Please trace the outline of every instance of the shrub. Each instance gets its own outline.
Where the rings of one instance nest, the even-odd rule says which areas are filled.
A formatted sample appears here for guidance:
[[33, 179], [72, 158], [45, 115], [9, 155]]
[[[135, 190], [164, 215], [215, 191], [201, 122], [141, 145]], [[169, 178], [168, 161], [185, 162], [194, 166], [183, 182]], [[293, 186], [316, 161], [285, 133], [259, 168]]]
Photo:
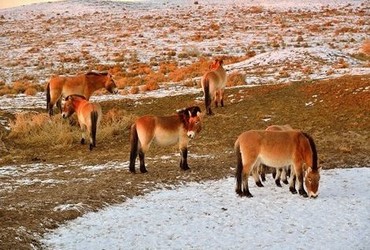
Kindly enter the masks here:
[[228, 77], [227, 81], [227, 85], [228, 87], [233, 86], [244, 85], [245, 83], [245, 75], [242, 74], [238, 72], [232, 72]]

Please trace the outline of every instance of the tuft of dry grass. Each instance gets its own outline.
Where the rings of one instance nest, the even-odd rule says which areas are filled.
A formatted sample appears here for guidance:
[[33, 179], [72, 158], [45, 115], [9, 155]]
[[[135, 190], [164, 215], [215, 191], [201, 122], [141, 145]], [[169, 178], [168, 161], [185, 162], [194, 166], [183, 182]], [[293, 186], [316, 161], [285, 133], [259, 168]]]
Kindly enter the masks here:
[[234, 72], [230, 74], [229, 74], [227, 78], [227, 84], [225, 84], [229, 87], [231, 86], [235, 86], [244, 85], [245, 84], [245, 80], [246, 76], [238, 72]]
[[15, 120], [10, 123], [10, 127], [11, 131], [8, 137], [18, 143], [26, 145], [39, 145], [64, 146], [71, 145], [75, 138], [77, 141], [77, 136], [74, 135], [67, 121], [63, 120], [60, 115], [58, 115], [51, 117], [45, 113], [23, 112], [15, 115]]
[[[76, 125], [71, 127], [69, 120], [62, 119], [61, 114], [51, 117], [46, 113], [24, 112], [15, 115], [15, 120], [10, 123], [10, 131], [8, 138], [19, 144], [39, 146], [48, 146], [57, 148], [66, 147], [70, 147], [74, 144], [78, 143], [80, 138], [80, 129], [77, 123]], [[123, 110], [119, 110], [114, 108], [104, 114], [100, 125], [97, 132], [97, 140], [104, 140], [112, 138], [120, 134], [129, 127], [132, 122], [134, 117]]]
[[135, 117], [131, 114], [124, 110], [122, 110], [115, 108], [108, 110], [103, 116], [97, 135], [99, 137], [96, 139], [100, 140], [114, 137], [122, 134], [122, 132], [130, 127]]

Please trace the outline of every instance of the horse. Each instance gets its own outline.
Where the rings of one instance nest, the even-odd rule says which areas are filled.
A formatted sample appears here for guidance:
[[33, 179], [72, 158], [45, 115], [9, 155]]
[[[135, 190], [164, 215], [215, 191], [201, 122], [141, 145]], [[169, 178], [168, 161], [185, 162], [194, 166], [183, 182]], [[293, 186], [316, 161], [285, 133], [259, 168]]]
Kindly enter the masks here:
[[87, 101], [84, 96], [76, 95], [70, 95], [65, 98], [65, 102], [62, 111], [62, 117], [66, 119], [71, 116], [75, 112], [76, 112], [78, 120], [82, 133], [81, 144], [85, 144], [85, 134], [87, 129], [89, 137], [90, 142], [89, 149], [92, 150], [96, 145], [96, 137], [97, 129], [100, 123], [102, 116], [102, 110], [100, 104]]
[[201, 131], [202, 117], [201, 109], [197, 106], [193, 106], [180, 110], [178, 110], [176, 114], [168, 116], [156, 116], [148, 115], [138, 118], [131, 127], [130, 143], [131, 145], [129, 171], [135, 174], [135, 162], [138, 154], [139, 156], [141, 173], [146, 173], [147, 171], [145, 165], [145, 153], [148, 151], [152, 141], [161, 146], [169, 146], [178, 143], [181, 156], [180, 167], [183, 171], [189, 169], [187, 159], [188, 152], [187, 147], [190, 140], [195, 138], [196, 134]]
[[[259, 180], [258, 172], [252, 170], [262, 164], [277, 168], [281, 168], [292, 164], [294, 173], [291, 177], [290, 190], [293, 194], [297, 193], [295, 186], [295, 182], [294, 177], [298, 182], [299, 194], [305, 197], [309, 196], [315, 198], [318, 196], [318, 191], [320, 176], [320, 169], [318, 167], [318, 159], [316, 146], [312, 137], [306, 133], [298, 130], [282, 131], [249, 130], [240, 134], [235, 142], [234, 147], [237, 159], [236, 182], [235, 192], [240, 196], [253, 197], [248, 188], [248, 178], [251, 172], [257, 184]], [[304, 190], [303, 179], [306, 186], [308, 193]]]
[[[290, 166], [285, 166], [282, 168], [273, 168], [273, 177], [277, 186], [281, 187], [280, 179], [281, 181], [281, 178], [284, 184], [288, 184], [288, 182], [287, 177], [290, 176]], [[269, 126], [264, 130], [269, 131], [286, 131], [293, 130], [293, 128], [288, 124], [284, 124], [286, 125], [271, 125]], [[259, 169], [259, 174], [261, 175], [262, 181], [264, 178], [264, 174], [265, 176], [267, 166], [266, 166], [262, 164]]]
[[110, 93], [118, 93], [118, 90], [114, 80], [111, 74], [106, 72], [89, 72], [85, 74], [81, 74], [74, 76], [52, 76], [46, 87], [47, 105], [47, 109], [50, 116], [53, 115], [53, 108], [56, 103], [60, 111], [62, 111], [61, 100], [61, 96], [79, 95], [84, 96], [88, 101], [92, 94], [97, 90], [103, 88], [107, 89]]
[[211, 108], [212, 97], [214, 100], [215, 106], [218, 107], [218, 102], [220, 102], [221, 106], [224, 107], [224, 90], [226, 85], [227, 77], [226, 72], [222, 65], [223, 65], [223, 59], [216, 59], [210, 66], [208, 71], [204, 74], [201, 80], [201, 85], [203, 90], [205, 102], [206, 111], [207, 115], [213, 115]]

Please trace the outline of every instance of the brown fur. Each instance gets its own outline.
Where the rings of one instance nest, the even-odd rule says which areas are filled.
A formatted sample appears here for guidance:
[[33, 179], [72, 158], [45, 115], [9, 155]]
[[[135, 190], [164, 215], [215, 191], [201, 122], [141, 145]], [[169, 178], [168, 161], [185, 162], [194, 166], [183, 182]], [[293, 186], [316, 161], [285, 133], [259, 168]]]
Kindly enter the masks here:
[[[289, 165], [293, 165], [294, 174], [298, 182], [299, 193], [304, 196], [308, 196], [303, 186], [303, 180], [305, 174], [305, 183], [310, 197], [317, 197], [320, 176], [317, 164], [317, 156], [316, 147], [311, 136], [297, 130], [287, 131], [277, 131], [252, 130], [242, 133], [235, 142], [235, 148], [237, 155], [237, 172], [236, 176], [237, 180], [236, 191], [240, 196], [245, 196], [252, 197], [248, 187], [248, 178], [251, 172], [256, 173], [256, 171], [251, 171], [261, 163], [271, 167], [280, 168]], [[295, 182], [291, 181], [290, 191], [295, 194]]]
[[223, 60], [217, 59], [210, 65], [210, 70], [206, 72], [203, 76], [201, 80], [201, 84], [204, 94], [206, 111], [207, 115], [213, 115], [211, 108], [212, 97], [217, 108], [219, 101], [222, 107], [224, 106], [224, 90], [226, 85], [227, 77], [226, 72], [223, 67]]
[[169, 116], [153, 116], [149, 115], [143, 116], [137, 119], [131, 128], [131, 140], [130, 166], [129, 168], [131, 172], [135, 173], [135, 163], [137, 155], [139, 154], [140, 164], [140, 171], [143, 173], [147, 172], [144, 161], [144, 157], [150, 146], [154, 142], [161, 146], [169, 146], [178, 143], [182, 158], [179, 166], [184, 170], [188, 169], [187, 162], [187, 147], [189, 140], [194, 138], [196, 133], [199, 133], [201, 129], [201, 112], [200, 108], [195, 106], [179, 111], [177, 114]]
[[91, 151], [96, 145], [96, 136], [97, 128], [99, 125], [102, 117], [102, 113], [101, 106], [97, 103], [92, 103], [86, 100], [84, 96], [72, 95], [67, 97], [65, 103], [63, 107], [62, 117], [67, 118], [71, 116], [75, 112], [76, 112], [78, 120], [82, 133], [81, 145], [85, 143], [85, 134], [87, 130], [89, 137], [90, 143], [89, 147]]
[[90, 72], [85, 74], [81, 74], [74, 76], [66, 77], [68, 76], [52, 76], [47, 86], [46, 90], [47, 100], [47, 109], [50, 115], [54, 114], [53, 113], [53, 107], [56, 103], [60, 110], [61, 108], [61, 96], [79, 95], [83, 96], [88, 100], [95, 91], [102, 88], [108, 89], [107, 90], [112, 93], [117, 93], [118, 91], [115, 83], [112, 77], [109, 73], [102, 73]]
[[[285, 184], [288, 184], [287, 177], [288, 176], [290, 176], [290, 166], [286, 166], [282, 168], [273, 168], [273, 176], [275, 180], [276, 185], [280, 187], [281, 187], [280, 179], [282, 179]], [[293, 130], [293, 128], [288, 124], [284, 124], [286, 125], [271, 125], [266, 128], [266, 131], [286, 131]], [[258, 169], [259, 174], [264, 180], [264, 177], [267, 171], [268, 166], [261, 164]]]

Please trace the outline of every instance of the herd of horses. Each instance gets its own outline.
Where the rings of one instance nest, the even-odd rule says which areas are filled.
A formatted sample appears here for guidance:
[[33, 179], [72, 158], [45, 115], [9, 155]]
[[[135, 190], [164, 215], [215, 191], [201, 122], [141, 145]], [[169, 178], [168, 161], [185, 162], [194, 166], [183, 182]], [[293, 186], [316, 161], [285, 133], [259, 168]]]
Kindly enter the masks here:
[[[268, 167], [272, 169], [276, 185], [281, 186], [280, 179], [288, 185], [287, 176], [289, 176], [290, 192], [296, 193], [296, 181], [299, 194], [305, 197], [317, 198], [321, 170], [318, 166], [318, 157], [315, 142], [310, 135], [298, 129], [294, 129], [288, 125], [273, 125], [264, 130], [252, 130], [246, 131], [239, 135], [234, 146], [237, 161], [236, 176], [236, 186], [235, 191], [239, 196], [252, 197], [248, 187], [248, 179], [251, 174], [257, 186], [262, 187]], [[102, 110], [100, 104], [90, 102], [89, 99], [96, 90], [104, 88], [113, 94], [119, 92], [111, 73], [91, 72], [68, 77], [64, 76], [53, 76], [46, 87], [47, 105], [47, 111], [51, 117], [55, 104], [62, 113], [62, 118], [67, 118], [76, 113], [82, 133], [81, 144], [85, 144], [87, 134], [90, 142], [89, 147], [91, 151], [96, 145], [96, 134], [102, 115]], [[183, 171], [189, 169], [187, 161], [188, 152], [187, 148], [190, 140], [194, 138], [201, 130], [204, 115], [198, 105], [178, 110], [176, 114], [168, 116], [159, 116], [147, 115], [137, 118], [131, 127], [130, 140], [130, 155], [129, 172], [136, 173], [135, 166], [137, 156], [139, 159], [140, 173], [146, 173], [145, 160], [145, 154], [153, 142], [161, 146], [166, 146], [178, 144], [181, 154], [180, 167]], [[213, 115], [211, 108], [213, 100], [215, 108], [219, 104], [224, 107], [224, 94], [227, 78], [222, 59], [216, 59], [211, 64], [208, 71], [202, 76], [201, 85], [203, 90], [206, 115]], [[62, 108], [62, 101], [63, 96], [65, 100]]]

